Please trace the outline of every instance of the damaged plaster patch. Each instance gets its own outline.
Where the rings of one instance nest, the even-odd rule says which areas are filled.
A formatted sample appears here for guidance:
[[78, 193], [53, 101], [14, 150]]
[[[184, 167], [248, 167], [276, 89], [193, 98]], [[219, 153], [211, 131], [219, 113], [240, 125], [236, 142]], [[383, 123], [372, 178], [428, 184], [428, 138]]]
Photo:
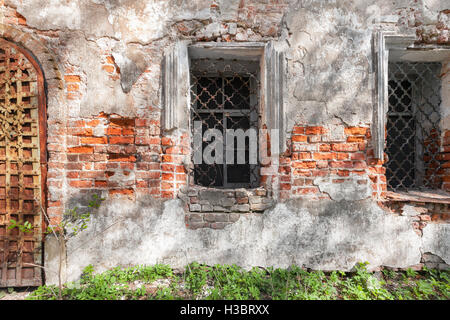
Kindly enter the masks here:
[[328, 124], [324, 127], [326, 128], [326, 132], [322, 137], [322, 141], [325, 142], [345, 142], [346, 140], [346, 136], [344, 131], [344, 127], [342, 125], [338, 125]]
[[17, 11], [26, 18], [27, 25], [40, 30], [54, 30], [61, 29], [78, 30], [83, 31], [88, 37], [109, 36], [113, 36], [113, 26], [107, 19], [108, 13], [106, 9], [103, 5], [94, 3], [90, 1], [66, 1], [58, 0], [36, 1], [25, 1], [9, 0], [6, 2], [17, 8]]
[[422, 243], [423, 241], [423, 252], [429, 252], [434, 254], [438, 256], [443, 259], [445, 263], [450, 264], [450, 224], [440, 223], [428, 223], [426, 227], [423, 230]]
[[[136, 202], [128, 200], [106, 200], [98, 212], [92, 215], [92, 219], [87, 229], [68, 241], [67, 266], [64, 279], [68, 281], [76, 280], [87, 265], [92, 264], [98, 273], [118, 265], [123, 266], [164, 263], [178, 269], [193, 261], [208, 264], [237, 264], [246, 268], [253, 266], [287, 267], [292, 264], [325, 270], [351, 270], [357, 262], [368, 261], [371, 267], [382, 265], [397, 267], [406, 267], [420, 262], [420, 237], [412, 230], [410, 218], [391, 215], [385, 212], [372, 201], [320, 201], [312, 202], [297, 200], [279, 204], [262, 214], [242, 215], [238, 221], [220, 230], [204, 228], [194, 230], [185, 228], [185, 214], [180, 200], [172, 200], [162, 203], [146, 197]], [[54, 283], [58, 280], [52, 271], [57, 269], [58, 259], [51, 246], [46, 245], [47, 284]]]
[[134, 42], [145, 44], [162, 37], [167, 34], [167, 24], [173, 16], [170, 1], [144, 1], [125, 0], [118, 2], [109, 1], [107, 8], [109, 13], [108, 20], [112, 22], [115, 36], [122, 39], [125, 43]]
[[416, 206], [408, 205], [410, 204], [405, 204], [402, 209], [402, 213], [400, 213], [404, 216], [408, 216], [411, 217], [416, 216], [424, 212], [420, 212]]
[[332, 177], [319, 177], [314, 180], [314, 185], [318, 186], [321, 192], [327, 193], [334, 200], [339, 201], [343, 200], [350, 201], [361, 200], [370, 197], [372, 193], [371, 189], [371, 185], [368, 180], [364, 183], [359, 183], [355, 180], [345, 180], [339, 183], [334, 183]]
[[143, 53], [135, 49], [128, 49], [124, 52], [112, 52], [115, 62], [120, 69], [120, 81], [123, 92], [127, 93], [131, 91], [133, 84], [135, 84], [140, 75], [146, 70], [147, 64]]
[[[286, 54], [289, 65], [303, 65], [301, 72], [293, 70], [295, 74], [288, 74], [287, 89], [288, 94], [286, 111], [294, 118], [301, 118], [309, 123], [320, 124], [331, 123], [338, 124], [342, 122], [349, 126], [371, 122], [372, 94], [370, 81], [371, 59], [371, 32], [363, 28], [365, 21], [363, 12], [358, 12], [354, 5], [347, 2], [348, 6], [343, 4], [339, 6], [335, 3], [317, 4], [292, 10], [286, 15], [286, 27], [289, 32], [287, 40], [290, 46]], [[315, 105], [320, 109], [312, 109], [311, 105]], [[363, 7], [363, 3], [358, 1], [358, 6]]]
[[[60, 43], [60, 50], [71, 53], [67, 57], [68, 63], [80, 69], [83, 87], [83, 94], [77, 106], [77, 112], [74, 116], [84, 117], [103, 112], [110, 114], [115, 113], [127, 116], [135, 116], [135, 110], [133, 101], [123, 91], [118, 82], [111, 79], [108, 74], [102, 70], [102, 57], [99, 53], [100, 46], [104, 46], [106, 41], [110, 46], [116, 42], [107, 38], [97, 42], [87, 40], [82, 32], [77, 31], [75, 32], [67, 33]], [[68, 112], [74, 112], [71, 107]]]

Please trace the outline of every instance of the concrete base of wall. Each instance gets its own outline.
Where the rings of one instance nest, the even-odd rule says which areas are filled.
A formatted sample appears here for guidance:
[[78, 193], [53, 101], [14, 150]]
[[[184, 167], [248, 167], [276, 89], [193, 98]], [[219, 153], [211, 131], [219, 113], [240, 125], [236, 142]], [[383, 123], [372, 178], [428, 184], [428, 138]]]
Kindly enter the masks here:
[[[315, 269], [328, 270], [338, 269], [348, 271], [358, 262], [369, 261], [369, 268], [384, 266], [403, 268], [420, 264], [422, 253], [429, 252], [438, 255], [448, 264], [450, 263], [450, 231], [447, 225], [435, 226], [431, 224], [425, 228], [423, 240], [413, 229], [411, 218], [407, 216], [398, 216], [385, 212], [372, 200], [348, 201], [311, 201], [293, 200], [278, 204], [262, 214], [242, 215], [237, 222], [220, 230], [205, 228], [193, 230], [185, 227], [185, 214], [180, 200], [171, 200], [163, 203], [150, 198], [137, 201], [121, 200], [107, 200], [93, 216], [88, 228], [68, 241], [62, 275], [64, 282], [77, 280], [86, 266], [92, 263], [97, 273], [117, 266], [148, 265], [164, 263], [178, 269], [193, 261], [208, 264], [236, 264], [246, 268], [261, 266], [287, 267], [293, 264]], [[59, 261], [56, 240], [50, 236], [45, 245], [46, 284], [56, 284]]]

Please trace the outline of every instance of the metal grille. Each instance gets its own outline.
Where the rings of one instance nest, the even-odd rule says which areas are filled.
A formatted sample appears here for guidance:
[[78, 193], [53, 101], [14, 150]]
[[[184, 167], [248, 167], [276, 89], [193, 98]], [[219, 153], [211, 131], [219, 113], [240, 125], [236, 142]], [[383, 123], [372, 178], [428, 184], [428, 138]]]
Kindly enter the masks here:
[[205, 164], [207, 163], [195, 164], [192, 173], [193, 184], [209, 187], [257, 187], [259, 183], [259, 174], [258, 165], [249, 162], [249, 137], [245, 139], [245, 150], [239, 150], [237, 141], [234, 141], [235, 148], [232, 152], [236, 161], [239, 151], [245, 152], [245, 163], [236, 163], [230, 164], [226, 162], [227, 129], [242, 130], [254, 129], [257, 135], [258, 123], [259, 89], [260, 85], [259, 78], [259, 62], [251, 61], [200, 59], [192, 59], [191, 64], [191, 117], [192, 123], [200, 120], [202, 129], [202, 137], [207, 129], [217, 129], [222, 133], [222, 137], [217, 140], [213, 139], [209, 142], [204, 139], [201, 144], [192, 143], [193, 152], [201, 152], [209, 145], [216, 143], [223, 145], [223, 163]]
[[435, 189], [440, 188], [440, 181], [438, 173], [441, 167], [441, 163], [439, 159], [440, 141], [440, 132], [439, 128], [440, 116], [440, 106], [441, 102], [440, 95], [441, 86], [439, 76], [441, 68], [441, 63], [393, 62], [389, 66], [389, 78], [388, 82], [389, 92], [389, 107], [387, 121], [387, 149], [388, 161], [386, 165], [386, 173], [388, 188], [392, 190]]
[[[39, 206], [41, 202], [41, 178], [40, 161], [38, 76], [32, 64], [16, 47], [0, 39], [0, 287], [21, 286], [35, 286], [41, 284], [41, 270], [32, 264], [41, 264], [41, 255], [39, 251], [41, 240], [41, 218]], [[19, 231], [17, 227], [10, 230], [8, 228], [11, 218], [23, 225], [27, 220], [33, 227], [31, 234]]]

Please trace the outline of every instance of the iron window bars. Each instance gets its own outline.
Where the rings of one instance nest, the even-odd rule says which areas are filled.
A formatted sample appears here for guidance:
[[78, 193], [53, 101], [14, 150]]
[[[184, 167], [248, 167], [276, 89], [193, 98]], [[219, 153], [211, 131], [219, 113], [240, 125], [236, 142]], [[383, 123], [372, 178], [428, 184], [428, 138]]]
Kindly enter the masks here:
[[441, 165], [439, 157], [440, 145], [440, 131], [439, 127], [440, 117], [440, 106], [441, 102], [439, 73], [441, 69], [441, 63], [397, 62], [390, 62], [388, 68], [388, 91], [389, 107], [387, 117], [387, 145], [386, 152], [388, 156], [388, 161], [386, 165], [386, 175], [388, 188], [395, 191], [402, 190], [438, 189], [440, 185], [439, 172]]
[[[201, 144], [196, 145], [192, 143], [192, 152], [203, 152], [208, 145], [216, 143], [223, 144], [223, 163], [205, 164], [207, 163], [195, 164], [191, 173], [194, 184], [206, 187], [221, 187], [225, 188], [246, 187], [252, 188], [259, 186], [259, 165], [249, 163], [249, 137], [245, 138], [245, 150], [239, 150], [236, 146], [238, 141], [234, 141], [234, 164], [227, 164], [226, 157], [227, 129], [242, 130], [254, 129], [257, 134], [259, 115], [258, 111], [260, 86], [259, 73], [259, 61], [212, 59], [192, 59], [190, 68], [191, 84], [190, 90], [191, 96], [191, 127], [194, 131], [194, 121], [201, 121], [202, 137], [207, 129], [218, 129], [222, 134], [222, 138], [210, 142], [203, 138]], [[238, 151], [245, 151], [245, 164], [236, 163]]]

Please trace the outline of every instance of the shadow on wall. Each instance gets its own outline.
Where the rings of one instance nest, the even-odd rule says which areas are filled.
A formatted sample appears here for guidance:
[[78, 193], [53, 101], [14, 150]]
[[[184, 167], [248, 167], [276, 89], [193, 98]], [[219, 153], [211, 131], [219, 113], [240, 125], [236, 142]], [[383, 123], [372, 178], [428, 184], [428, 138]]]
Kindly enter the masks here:
[[[333, 4], [329, 7], [320, 8], [320, 13], [313, 9], [301, 8], [296, 10], [292, 10], [287, 14], [286, 25], [289, 32], [289, 53], [291, 65], [289, 72], [294, 74], [292, 80], [287, 83], [293, 85], [288, 91], [293, 93], [294, 99], [291, 103], [289, 117], [301, 123], [307, 123], [312, 125], [328, 123], [353, 125], [370, 122], [373, 102], [370, 82], [372, 70], [372, 26], [363, 11], [359, 12], [352, 6]], [[363, 16], [353, 20], [348, 18], [355, 16], [357, 12]], [[296, 76], [296, 65], [302, 67], [297, 70], [300, 76]], [[340, 11], [337, 15], [336, 8]]]

